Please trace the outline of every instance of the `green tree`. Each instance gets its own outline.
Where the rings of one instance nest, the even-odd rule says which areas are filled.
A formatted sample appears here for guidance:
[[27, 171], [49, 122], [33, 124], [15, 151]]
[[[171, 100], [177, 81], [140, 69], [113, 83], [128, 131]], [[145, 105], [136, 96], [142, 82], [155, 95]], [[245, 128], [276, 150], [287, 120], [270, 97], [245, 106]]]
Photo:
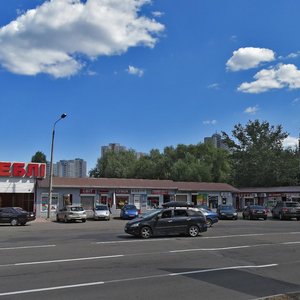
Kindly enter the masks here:
[[46, 156], [43, 152], [39, 151], [38, 151], [32, 156], [31, 161], [32, 162], [41, 163], [45, 163], [47, 162], [46, 157]]
[[[232, 174], [233, 184], [240, 187], [252, 186], [276, 186], [282, 183], [283, 168], [284, 168], [282, 160], [285, 158], [285, 152], [283, 148], [283, 140], [288, 136], [288, 132], [284, 132], [281, 125], [276, 126], [272, 126], [266, 121], [261, 122], [257, 120], [254, 121], [249, 121], [244, 127], [240, 124], [235, 125], [232, 132], [233, 138], [230, 138], [229, 135], [223, 132], [223, 136], [232, 153], [232, 162], [233, 170]], [[289, 181], [291, 179], [286, 178], [285, 181]]]

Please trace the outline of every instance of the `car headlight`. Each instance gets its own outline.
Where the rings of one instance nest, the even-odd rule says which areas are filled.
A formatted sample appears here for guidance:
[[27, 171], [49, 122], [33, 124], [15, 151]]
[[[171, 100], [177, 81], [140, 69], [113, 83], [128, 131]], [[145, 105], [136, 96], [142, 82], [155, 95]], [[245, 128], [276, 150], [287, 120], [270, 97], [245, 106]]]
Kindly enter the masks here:
[[225, 213], [221, 213], [221, 215], [225, 215]]
[[135, 223], [130, 226], [131, 227], [138, 227], [139, 225], [139, 223]]
[[233, 215], [237, 215], [236, 211]]

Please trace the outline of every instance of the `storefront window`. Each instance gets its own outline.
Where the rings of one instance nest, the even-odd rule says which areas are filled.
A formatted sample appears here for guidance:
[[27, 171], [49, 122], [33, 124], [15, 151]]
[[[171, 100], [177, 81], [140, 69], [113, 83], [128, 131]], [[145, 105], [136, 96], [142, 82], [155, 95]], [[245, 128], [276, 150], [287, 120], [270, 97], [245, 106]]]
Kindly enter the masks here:
[[148, 197], [147, 200], [147, 206], [149, 209], [153, 209], [158, 207], [159, 205], [159, 197]]
[[124, 205], [129, 203], [129, 199], [128, 196], [116, 196], [116, 207], [117, 209], [121, 209]]
[[83, 196], [85, 197], [81, 197], [81, 203], [82, 207], [86, 210], [93, 210], [94, 206], [94, 197], [89, 196], [91, 197]]

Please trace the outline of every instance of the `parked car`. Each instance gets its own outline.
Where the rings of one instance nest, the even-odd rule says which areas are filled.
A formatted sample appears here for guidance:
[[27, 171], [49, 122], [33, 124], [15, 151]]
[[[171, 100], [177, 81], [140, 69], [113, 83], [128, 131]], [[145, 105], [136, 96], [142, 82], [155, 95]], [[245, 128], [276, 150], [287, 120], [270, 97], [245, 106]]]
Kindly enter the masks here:
[[219, 219], [218, 220], [218, 215], [217, 213], [210, 210], [209, 210], [202, 208], [196, 208], [198, 209], [205, 215], [206, 219], [206, 221], [207, 227], [211, 227], [213, 224], [217, 223]]
[[267, 211], [265, 207], [258, 205], [250, 205], [246, 207], [245, 208], [242, 213], [243, 220], [244, 219], [258, 219], [263, 218], [265, 221], [267, 218]]
[[110, 214], [109, 207], [107, 205], [101, 204], [100, 205], [96, 205], [94, 209], [94, 220], [110, 220]]
[[25, 210], [19, 207], [4, 207], [0, 208], [0, 223], [9, 223], [13, 226], [19, 225], [23, 225], [24, 226], [27, 222], [32, 221], [36, 219], [35, 214], [32, 212], [25, 211]]
[[221, 219], [228, 219], [237, 220], [238, 218], [238, 214], [235, 208], [231, 205], [219, 205], [217, 209], [218, 218]]
[[297, 218], [297, 220], [300, 220], [300, 203], [298, 202], [288, 202], [282, 201], [284, 202], [278, 202], [274, 208], [272, 210], [272, 217], [274, 218], [278, 218], [281, 220], [286, 219]]
[[120, 218], [123, 219], [131, 219], [137, 217], [139, 213], [137, 207], [135, 205], [129, 204], [127, 204], [123, 206], [120, 212]]
[[184, 208], [163, 208], [159, 209], [140, 215], [139, 217], [127, 222], [124, 229], [126, 233], [136, 236], [138, 236], [146, 239], [152, 236], [163, 235], [174, 235], [185, 234], [194, 237], [198, 236], [200, 232], [204, 232], [207, 231], [207, 226], [205, 217], [201, 212], [194, 209]]
[[170, 202], [163, 203], [162, 206], [163, 208], [176, 207], [194, 207], [194, 204], [183, 201], [168, 201]]
[[66, 223], [71, 221], [75, 221], [74, 222], [78, 220], [84, 222], [86, 222], [87, 216], [86, 212], [82, 206], [70, 205], [68, 205], [64, 207], [57, 212], [56, 219], [59, 223], [59, 221], [63, 221]]

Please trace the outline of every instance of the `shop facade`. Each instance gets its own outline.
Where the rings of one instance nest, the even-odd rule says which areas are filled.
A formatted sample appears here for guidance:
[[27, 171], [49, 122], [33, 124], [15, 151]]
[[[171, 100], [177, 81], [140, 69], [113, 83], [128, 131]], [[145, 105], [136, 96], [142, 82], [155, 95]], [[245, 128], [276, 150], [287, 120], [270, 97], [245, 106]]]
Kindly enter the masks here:
[[46, 165], [41, 163], [8, 162], [0, 162], [0, 207], [20, 207], [28, 211], [36, 211], [35, 203], [36, 187], [37, 187], [36, 182], [41, 179], [45, 178]]
[[[176, 182], [169, 180], [122, 179], [94, 178], [63, 178], [53, 177], [53, 185], [51, 215], [54, 216], [57, 210], [68, 204], [79, 205], [83, 206], [89, 217], [93, 215], [93, 209], [97, 204], [101, 203], [110, 205], [112, 213], [118, 214], [125, 204], [133, 204], [142, 212], [159, 207], [163, 204], [170, 201], [184, 201], [189, 203], [210, 205], [213, 208], [222, 203], [232, 204], [232, 193], [237, 191], [234, 187], [221, 183], [198, 183]], [[46, 217], [47, 213], [48, 193], [48, 180], [43, 180], [38, 183], [36, 204], [38, 217]]]
[[267, 208], [271, 209], [275, 206], [277, 202], [286, 201], [296, 201], [300, 202], [300, 186], [288, 186], [284, 187], [277, 187], [255, 188], [240, 188], [238, 193], [234, 195], [236, 206], [240, 210], [249, 205], [261, 205]]

